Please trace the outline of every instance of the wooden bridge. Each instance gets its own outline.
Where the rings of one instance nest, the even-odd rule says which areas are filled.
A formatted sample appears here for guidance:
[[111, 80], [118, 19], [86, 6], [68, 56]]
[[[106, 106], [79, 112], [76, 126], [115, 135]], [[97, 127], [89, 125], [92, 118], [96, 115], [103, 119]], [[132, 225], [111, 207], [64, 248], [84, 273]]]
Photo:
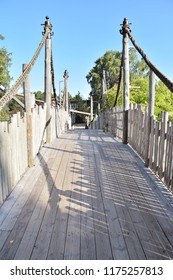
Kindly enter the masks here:
[[99, 130], [76, 129], [68, 132], [44, 147], [35, 162], [35, 166], [27, 171], [0, 209], [0, 259], [102, 259], [173, 259], [173, 198], [166, 188], [152, 173], [149, 169], [145, 168], [141, 160], [130, 147], [113, 138], [110, 134], [106, 134]]
[[[123, 49], [125, 58], [124, 69], [124, 75], [125, 83], [122, 110], [116, 107], [111, 110], [102, 112], [92, 123], [92, 129], [84, 129], [78, 126], [75, 130], [70, 130], [67, 83], [68, 71], [64, 72], [64, 108], [59, 108], [55, 87], [52, 55], [50, 49], [51, 44], [52, 26], [47, 18], [44, 27], [43, 37], [36, 52], [29, 64], [24, 66], [24, 71], [14, 85], [3, 97], [0, 101], [0, 110], [16, 94], [19, 87], [24, 83], [25, 105], [25, 112], [22, 118], [19, 113], [12, 117], [11, 122], [0, 122], [0, 144], [1, 148], [0, 159], [0, 259], [15, 259], [98, 260], [159, 259], [164, 260], [173, 259], [173, 197], [172, 193], [173, 187], [173, 124], [168, 123], [165, 113], [161, 124], [153, 119], [152, 110], [143, 112], [140, 106], [129, 109], [128, 90], [129, 90], [127, 65], [128, 57], [126, 44]], [[46, 44], [45, 90], [46, 96], [45, 105], [31, 107], [28, 75], [38, 56], [44, 43]], [[126, 19], [122, 28], [123, 40], [127, 43], [127, 34], [133, 41]], [[163, 75], [158, 74], [168, 86], [172, 91], [172, 85]], [[51, 105], [51, 81], [54, 92], [54, 101]], [[151, 65], [152, 70], [158, 73]]]

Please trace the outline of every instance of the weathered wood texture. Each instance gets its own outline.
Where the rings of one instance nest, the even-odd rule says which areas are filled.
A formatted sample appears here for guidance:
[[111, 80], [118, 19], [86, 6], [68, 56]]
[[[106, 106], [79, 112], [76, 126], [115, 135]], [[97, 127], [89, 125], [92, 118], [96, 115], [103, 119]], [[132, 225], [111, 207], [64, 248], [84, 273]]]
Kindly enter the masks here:
[[96, 116], [93, 122], [93, 128], [96, 129], [103, 129], [103, 131], [108, 132], [110, 132], [115, 136], [122, 139], [123, 133], [123, 109], [118, 107], [114, 108], [113, 108], [99, 114], [99, 116]]
[[96, 130], [76, 129], [60, 136], [50, 144], [44, 145], [39, 155], [35, 160], [35, 166], [29, 169], [13, 190], [8, 198], [0, 208], [0, 259], [76, 259], [100, 259], [173, 259], [173, 196], [148, 168], [145, 168], [141, 160], [128, 145], [124, 145], [109, 134]]
[[[142, 109], [142, 105], [130, 104], [129, 114], [128, 119], [128, 142], [133, 148], [141, 157], [144, 161], [163, 182], [165, 183], [169, 190], [173, 192], [173, 123], [168, 123], [168, 113], [164, 112], [162, 114], [162, 120], [159, 122], [155, 120], [153, 116], [151, 116], [149, 121], [148, 114], [148, 108]], [[103, 126], [102, 115], [95, 117], [93, 128], [98, 128], [99, 121], [102, 125], [100, 127], [103, 131], [110, 132], [115, 136], [122, 139], [123, 116], [121, 108], [114, 108], [103, 113], [105, 120]], [[151, 127], [151, 132], [149, 132], [149, 127]]]
[[173, 126], [173, 122], [172, 124], [168, 122], [168, 113], [162, 113], [162, 117], [161, 122], [156, 121], [152, 116], [150, 119], [151, 127], [151, 131], [149, 134], [148, 127], [149, 120], [148, 117], [148, 109], [142, 110], [141, 106], [131, 105], [129, 112], [129, 138], [128, 136], [129, 143], [134, 149], [144, 160], [154, 172], [166, 185], [170, 191], [173, 191], [173, 177], [172, 173], [173, 169], [173, 159], [172, 155], [173, 147], [173, 132], [172, 134]]
[[[0, 122], [0, 204], [4, 201], [26, 170], [28, 165], [27, 142], [27, 131], [26, 114], [21, 118], [19, 112], [11, 118], [11, 122]], [[32, 120], [32, 146], [33, 158], [35, 157], [46, 140], [45, 138], [46, 120], [46, 110], [40, 106], [33, 109], [31, 114]], [[67, 125], [68, 118], [68, 114], [62, 109], [58, 110], [52, 106], [51, 113], [52, 117], [49, 124], [47, 124], [51, 126], [51, 140], [55, 139], [58, 136], [63, 132], [64, 132]]]

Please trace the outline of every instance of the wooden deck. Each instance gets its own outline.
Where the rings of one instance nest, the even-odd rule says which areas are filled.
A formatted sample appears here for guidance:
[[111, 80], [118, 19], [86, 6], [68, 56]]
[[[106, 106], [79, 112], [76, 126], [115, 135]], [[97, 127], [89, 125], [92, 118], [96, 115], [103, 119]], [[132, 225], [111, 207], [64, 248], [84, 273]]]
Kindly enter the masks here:
[[46, 145], [35, 162], [35, 166], [27, 171], [0, 209], [0, 259], [90, 259], [173, 259], [173, 197], [167, 190], [143, 164], [130, 147], [119, 142], [101, 131], [79, 129], [71, 131], [57, 139], [50, 145]]

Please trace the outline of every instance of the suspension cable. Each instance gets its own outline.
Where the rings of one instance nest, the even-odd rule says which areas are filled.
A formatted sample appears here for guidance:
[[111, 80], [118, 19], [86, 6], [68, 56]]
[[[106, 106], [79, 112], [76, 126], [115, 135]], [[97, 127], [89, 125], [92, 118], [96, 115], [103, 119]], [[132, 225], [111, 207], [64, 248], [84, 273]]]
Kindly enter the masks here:
[[119, 77], [117, 90], [114, 104], [114, 108], [116, 106], [119, 94], [121, 85], [122, 78], [122, 74], [123, 62], [123, 58], [124, 60], [123, 56], [123, 52], [122, 50], [122, 54], [120, 67], [119, 70], [120, 68], [119, 73]]
[[29, 73], [34, 64], [37, 59], [44, 44], [49, 32], [51, 31], [50, 26], [45, 26], [45, 31], [42, 39], [34, 55], [24, 71], [19, 77], [15, 83], [7, 92], [0, 100], [0, 112], [3, 108], [11, 99], [17, 92], [17, 91], [20, 87], [26, 78], [26, 77]]
[[54, 95], [55, 103], [56, 107], [58, 105], [56, 91], [55, 83], [54, 76], [54, 71], [53, 58], [53, 54], [51, 50], [51, 68], [52, 82], [53, 91]]
[[144, 52], [136, 43], [131, 33], [131, 29], [130, 31], [129, 28], [124, 28], [124, 32], [126, 32], [128, 34], [129, 38], [131, 41], [133, 45], [140, 54], [146, 63], [150, 68], [157, 76], [166, 86], [172, 93], [173, 91], [173, 83], [162, 73], [154, 66], [148, 58], [146, 54]]

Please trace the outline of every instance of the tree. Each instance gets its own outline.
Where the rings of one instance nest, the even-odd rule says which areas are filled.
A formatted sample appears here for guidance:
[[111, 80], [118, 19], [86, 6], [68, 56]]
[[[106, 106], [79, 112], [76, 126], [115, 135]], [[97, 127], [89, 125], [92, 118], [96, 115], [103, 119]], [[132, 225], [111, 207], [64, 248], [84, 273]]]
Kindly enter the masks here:
[[118, 81], [120, 65], [121, 61], [121, 53], [116, 51], [107, 51], [103, 56], [95, 61], [95, 65], [90, 71], [87, 75], [86, 78], [91, 87], [91, 90], [90, 95], [92, 95], [94, 101], [101, 101], [102, 82], [103, 74], [103, 70], [105, 70], [106, 76], [107, 88], [109, 89], [113, 87]]
[[[78, 106], [75, 108], [79, 111], [88, 112], [90, 111], [90, 109], [87, 105], [87, 101], [85, 99], [84, 101], [79, 91], [78, 92], [78, 93], [70, 99], [71, 104], [74, 103], [76, 103], [74, 104]], [[76, 116], [76, 122], [79, 123], [85, 122], [85, 115], [81, 114], [78, 113]]]
[[130, 79], [130, 83], [133, 82], [134, 79], [140, 78], [144, 78], [148, 76], [149, 76], [149, 68], [148, 66], [143, 59], [144, 58], [139, 59], [137, 52], [134, 48], [130, 48], [129, 51], [129, 63]]
[[[0, 85], [2, 85], [6, 88], [8, 88], [10, 83], [12, 79], [9, 72], [9, 68], [11, 65], [11, 53], [8, 53], [7, 50], [3, 47], [4, 48], [0, 48]], [[1, 34], [0, 36], [0, 40], [3, 40], [4, 38]]]
[[[121, 52], [115, 51], [107, 51], [103, 56], [95, 61], [95, 66], [91, 69], [86, 78], [91, 87], [91, 93], [90, 93], [93, 97], [94, 101], [97, 101], [101, 103], [102, 81], [103, 74], [103, 70], [105, 70], [106, 74], [107, 90], [107, 94], [104, 98], [105, 104], [105, 108], [112, 107], [114, 104], [116, 93], [117, 87], [119, 80], [120, 69], [121, 61], [121, 56], [122, 56]], [[130, 72], [130, 81], [131, 85], [135, 85], [139, 86], [143, 88], [145, 83], [144, 81], [148, 74], [148, 67], [143, 59], [140, 60], [135, 49], [130, 49], [129, 53], [129, 57], [130, 65], [129, 64]], [[137, 91], [132, 91], [132, 102], [137, 101]], [[120, 95], [118, 99], [118, 105], [122, 104], [122, 96]], [[139, 100], [145, 98], [146, 100], [146, 96], [142, 94]], [[95, 102], [95, 110], [97, 106]], [[144, 102], [144, 100], [141, 101]]]
[[[4, 48], [0, 48], [0, 86], [1, 84], [4, 88], [8, 88], [12, 79], [9, 72], [9, 68], [11, 64], [11, 53], [8, 53], [6, 49], [3, 47]], [[0, 113], [0, 120], [9, 120], [9, 109], [6, 105], [2, 110]], [[3, 95], [4, 93], [2, 90], [0, 93], [0, 99]], [[0, 40], [3, 40], [4, 38], [1, 34], [0, 36]]]
[[160, 120], [161, 116], [161, 112], [173, 112], [173, 95], [171, 91], [162, 83], [164, 82], [158, 81], [156, 84], [156, 88], [155, 105], [155, 114], [158, 120]]
[[33, 93], [35, 94], [35, 99], [36, 99], [44, 101], [44, 97], [45, 97], [44, 93], [42, 91], [38, 91]]

